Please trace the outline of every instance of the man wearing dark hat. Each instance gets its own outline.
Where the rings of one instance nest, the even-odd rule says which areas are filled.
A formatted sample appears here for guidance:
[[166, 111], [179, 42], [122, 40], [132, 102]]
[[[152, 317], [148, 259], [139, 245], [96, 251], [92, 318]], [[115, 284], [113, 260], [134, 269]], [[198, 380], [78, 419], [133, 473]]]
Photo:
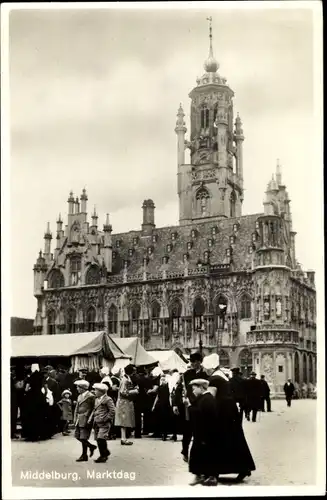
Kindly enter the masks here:
[[260, 380], [262, 391], [262, 411], [265, 412], [265, 402], [267, 407], [267, 412], [271, 412], [271, 407], [270, 392], [270, 388], [266, 380], [264, 375], [261, 375]]
[[231, 368], [232, 373], [232, 377], [229, 381], [231, 392], [235, 401], [239, 405], [240, 419], [242, 423], [243, 416], [246, 406], [246, 383], [242, 376], [239, 367]]
[[192, 438], [192, 430], [190, 422], [192, 411], [192, 406], [196, 399], [192, 390], [192, 386], [190, 386], [190, 382], [195, 379], [208, 379], [208, 376], [202, 366], [202, 356], [200, 352], [195, 352], [190, 355], [190, 361], [191, 367], [187, 370], [185, 372], [182, 378], [184, 383], [180, 387], [180, 389], [175, 391], [174, 400], [172, 401], [174, 414], [178, 414], [181, 408], [183, 408], [181, 418], [183, 430], [182, 447], [181, 453], [184, 461], [188, 461], [189, 446]]
[[262, 386], [260, 381], [256, 377], [256, 373], [252, 371], [250, 378], [247, 382], [246, 386], [247, 394], [247, 409], [249, 413], [249, 419], [252, 410], [252, 422], [256, 422], [257, 413], [261, 410], [262, 402]]

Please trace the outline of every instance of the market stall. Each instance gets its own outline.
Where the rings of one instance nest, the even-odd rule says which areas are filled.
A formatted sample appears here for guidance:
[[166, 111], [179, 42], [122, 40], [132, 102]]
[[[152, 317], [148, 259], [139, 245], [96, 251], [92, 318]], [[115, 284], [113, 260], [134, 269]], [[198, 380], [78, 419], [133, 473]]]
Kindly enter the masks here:
[[179, 373], [183, 373], [187, 370], [187, 365], [179, 355], [173, 350], [163, 350], [159, 351], [149, 351], [148, 353], [159, 362], [159, 366], [164, 372], [173, 370], [177, 369]]
[[127, 337], [121, 338], [115, 337], [115, 341], [119, 348], [131, 357], [131, 363], [138, 367], [139, 366], [153, 365], [157, 364], [157, 360], [145, 350], [141, 344], [139, 337]]
[[11, 356], [12, 362], [15, 360], [25, 360], [28, 362], [42, 360], [47, 364], [54, 360], [62, 363], [63, 360], [69, 363], [71, 372], [76, 372], [84, 367], [89, 371], [97, 371], [103, 366], [107, 366], [110, 370], [117, 359], [122, 360], [127, 364], [130, 362], [130, 356], [124, 352], [110, 336], [105, 331], [97, 331], [95, 332], [48, 335], [18, 336], [11, 337]]

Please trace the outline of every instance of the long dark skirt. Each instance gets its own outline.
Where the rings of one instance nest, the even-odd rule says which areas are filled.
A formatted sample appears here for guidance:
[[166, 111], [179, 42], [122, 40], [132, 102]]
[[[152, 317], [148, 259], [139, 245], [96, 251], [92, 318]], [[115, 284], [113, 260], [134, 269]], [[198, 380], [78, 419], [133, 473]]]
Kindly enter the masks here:
[[189, 471], [193, 474], [198, 476], [203, 475], [207, 477], [217, 475], [217, 470], [216, 457], [217, 451], [214, 442], [205, 444], [198, 440], [194, 438], [190, 452], [189, 461]]

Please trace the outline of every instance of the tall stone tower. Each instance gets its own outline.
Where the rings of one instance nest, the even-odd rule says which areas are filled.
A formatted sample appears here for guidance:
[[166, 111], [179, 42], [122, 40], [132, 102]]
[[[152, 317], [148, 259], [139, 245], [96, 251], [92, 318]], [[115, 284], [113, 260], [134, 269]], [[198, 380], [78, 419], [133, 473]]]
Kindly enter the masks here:
[[[197, 86], [190, 92], [191, 108], [190, 141], [185, 140], [186, 129], [183, 109], [181, 104], [178, 111], [175, 131], [177, 135], [178, 167], [179, 220], [181, 225], [214, 219], [241, 216], [243, 196], [243, 170], [242, 147], [244, 139], [241, 120], [238, 114], [234, 124], [233, 99], [234, 93], [229, 86], [226, 79], [218, 74], [219, 65], [213, 55], [212, 40], [212, 19], [208, 17], [209, 25], [209, 56], [204, 65], [205, 73], [202, 77], [197, 79]], [[185, 164], [185, 147], [190, 149], [191, 164]]]

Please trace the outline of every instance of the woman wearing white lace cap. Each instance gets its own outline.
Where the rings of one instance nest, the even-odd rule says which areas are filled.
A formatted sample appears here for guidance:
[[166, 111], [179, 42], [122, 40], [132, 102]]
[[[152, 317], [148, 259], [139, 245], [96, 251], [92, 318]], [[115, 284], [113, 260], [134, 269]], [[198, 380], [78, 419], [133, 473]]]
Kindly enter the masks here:
[[215, 468], [216, 472], [215, 476], [208, 479], [207, 484], [213, 485], [217, 483], [219, 475], [224, 474], [238, 474], [235, 482], [241, 482], [246, 477], [251, 475], [251, 471], [255, 471], [255, 465], [244, 435], [237, 406], [232, 395], [229, 379], [219, 366], [219, 358], [218, 354], [214, 353], [203, 358], [203, 366], [209, 376], [209, 385], [208, 389], [216, 399], [217, 407], [217, 434], [212, 438], [216, 439], [217, 454], [215, 458]]

